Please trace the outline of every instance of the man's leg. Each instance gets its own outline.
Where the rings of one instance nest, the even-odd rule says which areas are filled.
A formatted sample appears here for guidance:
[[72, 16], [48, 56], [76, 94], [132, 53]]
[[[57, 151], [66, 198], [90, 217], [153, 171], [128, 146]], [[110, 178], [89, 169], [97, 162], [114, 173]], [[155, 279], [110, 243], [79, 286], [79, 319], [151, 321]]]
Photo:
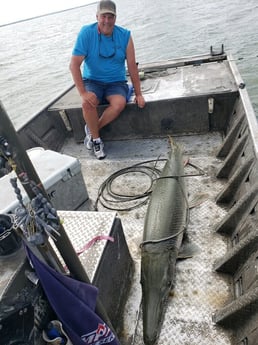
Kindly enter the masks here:
[[[93, 106], [88, 102], [86, 101], [87, 102], [83, 102], [82, 109], [83, 107], [83, 113], [84, 119], [88, 128], [88, 129], [84, 131], [86, 132], [86, 137], [84, 143], [86, 145], [87, 149], [93, 149], [96, 158], [101, 159], [105, 158], [104, 145], [99, 135], [98, 117], [97, 108]], [[88, 131], [91, 133], [87, 133]]]
[[[105, 158], [104, 147], [102, 140], [101, 142], [99, 130], [111, 122], [118, 117], [121, 112], [125, 107], [126, 103], [126, 97], [128, 90], [127, 83], [116, 83], [108, 85], [104, 85], [96, 82], [88, 81], [86, 84], [86, 90], [93, 92], [96, 97], [97, 103], [103, 99], [103, 93], [105, 87], [106, 99], [109, 103], [107, 107], [104, 111], [100, 118], [98, 116], [97, 107], [95, 107], [90, 103], [86, 101], [82, 103], [83, 113], [84, 119], [89, 129], [92, 139], [92, 146], [95, 154], [98, 159]], [[90, 146], [86, 144], [87, 148]], [[86, 134], [86, 140], [87, 138], [87, 132]]]
[[[83, 115], [85, 121], [89, 129], [93, 139], [95, 139], [99, 137], [99, 123], [98, 125], [99, 119], [97, 111], [97, 108], [91, 105], [89, 102], [86, 101], [82, 103], [82, 107]], [[97, 102], [97, 98], [96, 96], [96, 100]]]
[[102, 100], [103, 96], [104, 89], [102, 84], [91, 80], [85, 80], [84, 82], [85, 88], [88, 93], [91, 93], [91, 103], [86, 100], [83, 101], [82, 106], [83, 116], [86, 123], [90, 131], [91, 135], [93, 139], [98, 138], [99, 138], [99, 128], [98, 124], [99, 118], [97, 110], [97, 107], [101, 100]]
[[125, 107], [126, 103], [126, 99], [121, 95], [111, 95], [106, 97], [106, 98], [109, 103], [109, 104], [99, 119], [98, 122], [99, 129], [103, 128], [105, 126], [111, 122], [119, 116], [119, 115]]
[[86, 135], [84, 143], [88, 149], [93, 149], [95, 156], [99, 159], [105, 158], [104, 145], [100, 138], [99, 131], [99, 125], [98, 123], [99, 119], [97, 110], [97, 106], [99, 103], [99, 101], [102, 97], [103, 90], [102, 86], [88, 80], [85, 84], [87, 92], [92, 94], [89, 102], [86, 98], [83, 102], [82, 105], [83, 116], [86, 123], [85, 130]]

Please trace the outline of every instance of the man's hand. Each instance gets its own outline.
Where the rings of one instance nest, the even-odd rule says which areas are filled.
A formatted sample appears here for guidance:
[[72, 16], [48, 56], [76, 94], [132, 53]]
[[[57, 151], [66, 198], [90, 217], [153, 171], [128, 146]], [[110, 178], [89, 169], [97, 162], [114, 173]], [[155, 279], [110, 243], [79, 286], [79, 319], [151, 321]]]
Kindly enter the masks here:
[[135, 96], [135, 100], [134, 100], [137, 104], [139, 108], [143, 108], [145, 105], [145, 100], [143, 96], [141, 95], [137, 95], [139, 96]]
[[93, 107], [95, 108], [97, 107], [99, 102], [98, 101], [97, 97], [96, 97], [95, 93], [94, 93], [90, 91], [89, 92], [85, 92], [82, 94], [81, 95], [83, 102], [87, 102], [89, 104]]

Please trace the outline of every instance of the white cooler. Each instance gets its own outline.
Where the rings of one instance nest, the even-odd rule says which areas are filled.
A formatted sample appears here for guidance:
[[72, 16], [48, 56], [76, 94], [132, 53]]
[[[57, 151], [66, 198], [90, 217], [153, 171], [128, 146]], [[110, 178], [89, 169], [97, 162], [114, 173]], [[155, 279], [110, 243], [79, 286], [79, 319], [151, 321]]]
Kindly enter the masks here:
[[[88, 195], [81, 171], [81, 166], [79, 160], [70, 156], [41, 148], [35, 148], [27, 151], [27, 152], [38, 175], [45, 188], [54, 207], [58, 210], [77, 210], [82, 204], [88, 200]], [[0, 213], [13, 213], [19, 204], [13, 188], [10, 182], [10, 178], [16, 177], [15, 173], [11, 171], [11, 173], [0, 178]], [[22, 185], [18, 181], [18, 186], [21, 190], [24, 203], [28, 203], [29, 199]]]

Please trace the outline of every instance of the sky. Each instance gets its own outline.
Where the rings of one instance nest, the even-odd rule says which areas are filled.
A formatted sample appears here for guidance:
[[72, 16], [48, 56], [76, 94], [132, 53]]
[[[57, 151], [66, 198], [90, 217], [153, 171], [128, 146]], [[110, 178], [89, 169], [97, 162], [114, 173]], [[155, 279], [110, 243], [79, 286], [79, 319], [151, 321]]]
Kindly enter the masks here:
[[28, 19], [33, 17], [42, 15], [71, 8], [88, 4], [94, 2], [94, 0], [60, 0], [62, 1], [51, 0], [1, 0], [0, 5], [0, 25], [2, 25], [14, 22], [21, 20]]

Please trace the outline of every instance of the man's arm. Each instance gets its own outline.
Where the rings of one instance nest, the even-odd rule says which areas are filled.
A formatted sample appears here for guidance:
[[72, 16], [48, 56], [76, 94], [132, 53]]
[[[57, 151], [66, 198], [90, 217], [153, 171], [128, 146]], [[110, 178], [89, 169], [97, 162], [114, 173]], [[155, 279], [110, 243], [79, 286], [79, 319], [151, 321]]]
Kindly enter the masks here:
[[81, 96], [86, 92], [85, 90], [80, 67], [84, 59], [84, 56], [75, 56], [74, 54], [71, 58], [70, 64], [69, 66], [73, 79], [73, 80], [78, 91]]
[[132, 37], [130, 37], [127, 48], [126, 52], [127, 62], [128, 71], [134, 87], [135, 96], [135, 100], [140, 108], [143, 108], [145, 104], [145, 101], [143, 97], [141, 92], [141, 88], [138, 70], [138, 68], [136, 64], [135, 55], [135, 51], [133, 42]]
[[98, 101], [95, 94], [91, 92], [87, 92], [85, 89], [83, 81], [80, 67], [85, 57], [83, 56], [78, 56], [72, 55], [69, 67], [76, 87], [82, 99], [82, 101], [86, 101], [90, 103], [94, 108], [98, 105]]

